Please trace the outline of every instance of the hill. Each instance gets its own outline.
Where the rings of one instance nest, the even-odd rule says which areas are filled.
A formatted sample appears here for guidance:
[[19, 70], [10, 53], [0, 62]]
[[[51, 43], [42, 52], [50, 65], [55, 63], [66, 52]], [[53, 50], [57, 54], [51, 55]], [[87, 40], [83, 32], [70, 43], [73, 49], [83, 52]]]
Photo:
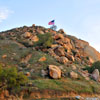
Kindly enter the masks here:
[[[56, 31], [39, 26], [32, 25], [31, 27], [23, 26], [25, 27], [15, 28], [4, 32], [0, 32], [0, 62], [2, 66], [2, 67], [6, 68], [7, 67], [16, 67], [18, 71], [18, 72], [22, 72], [29, 78], [28, 83], [25, 84], [25, 86], [22, 86], [19, 91], [22, 91], [18, 93], [20, 93], [23, 91], [24, 95], [23, 97], [28, 100], [33, 98], [37, 99], [42, 98], [55, 98], [66, 97], [70, 96], [68, 95], [69, 93], [71, 97], [79, 94], [81, 95], [85, 94], [93, 96], [100, 93], [100, 88], [98, 88], [100, 85], [99, 83], [92, 80], [90, 76], [92, 75], [87, 70], [83, 70], [84, 68], [91, 67], [93, 63], [100, 60], [100, 53], [95, 49], [89, 45], [89, 43], [83, 40], [81, 40], [73, 36], [69, 35], [66, 34], [62, 28], [58, 31]], [[11, 91], [9, 92], [17, 94], [17, 92], [15, 91]], [[96, 80], [97, 81], [100, 79]]]

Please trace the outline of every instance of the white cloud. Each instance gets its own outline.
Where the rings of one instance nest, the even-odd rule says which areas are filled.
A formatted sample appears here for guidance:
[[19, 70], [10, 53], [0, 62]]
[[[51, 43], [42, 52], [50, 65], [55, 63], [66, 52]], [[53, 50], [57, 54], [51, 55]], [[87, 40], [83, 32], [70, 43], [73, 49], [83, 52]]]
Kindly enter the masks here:
[[2, 21], [7, 19], [10, 14], [14, 12], [6, 8], [0, 8], [0, 22], [2, 22]]

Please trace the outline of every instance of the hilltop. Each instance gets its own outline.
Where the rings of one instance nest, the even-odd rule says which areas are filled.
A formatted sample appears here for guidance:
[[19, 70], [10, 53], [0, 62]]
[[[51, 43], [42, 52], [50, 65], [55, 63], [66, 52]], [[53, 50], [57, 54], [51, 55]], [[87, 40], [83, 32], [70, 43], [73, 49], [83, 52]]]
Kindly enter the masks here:
[[[64, 32], [64, 30], [62, 29], [55, 31], [51, 29], [42, 27], [43, 26], [35, 26], [35, 24], [34, 24], [30, 27], [25, 26], [21, 27], [12, 29], [7, 31], [1, 32], [0, 33], [0, 62], [3, 68], [4, 67], [16, 67], [18, 71], [19, 72], [23, 72], [28, 78], [29, 79], [27, 84], [19, 91], [24, 91], [24, 98], [30, 98], [30, 100], [33, 98], [39, 99], [40, 98], [47, 98], [64, 97], [68, 97], [68, 93], [72, 96], [74, 96], [78, 94], [85, 94], [93, 96], [100, 93], [100, 88], [98, 88], [100, 85], [98, 82], [100, 80], [95, 78], [91, 80], [91, 75], [94, 74], [87, 71], [89, 70], [84, 70], [86, 67], [91, 68], [92, 64], [95, 62], [100, 60], [100, 53], [94, 48], [89, 45], [89, 43], [83, 40], [79, 39]], [[47, 97], [44, 97], [46, 93]], [[97, 70], [96, 73], [98, 72]]]

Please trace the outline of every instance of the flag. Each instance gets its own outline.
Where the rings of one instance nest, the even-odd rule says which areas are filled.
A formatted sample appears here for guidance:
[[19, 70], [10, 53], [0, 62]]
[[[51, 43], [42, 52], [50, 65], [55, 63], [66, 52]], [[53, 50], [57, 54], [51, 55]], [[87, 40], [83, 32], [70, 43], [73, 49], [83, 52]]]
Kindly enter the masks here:
[[54, 25], [55, 20], [53, 20], [49, 22], [48, 25]]

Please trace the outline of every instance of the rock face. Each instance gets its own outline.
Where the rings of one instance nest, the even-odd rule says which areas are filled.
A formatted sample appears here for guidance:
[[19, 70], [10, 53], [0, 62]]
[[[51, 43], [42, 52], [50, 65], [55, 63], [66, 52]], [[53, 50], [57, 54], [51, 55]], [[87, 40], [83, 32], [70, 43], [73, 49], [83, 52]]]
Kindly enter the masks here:
[[54, 78], [52, 79], [57, 79], [61, 78], [61, 71], [57, 66], [53, 65], [49, 65], [49, 73], [50, 77]]
[[92, 74], [92, 78], [96, 81], [100, 80], [99, 79], [99, 70], [97, 69], [95, 69]]

